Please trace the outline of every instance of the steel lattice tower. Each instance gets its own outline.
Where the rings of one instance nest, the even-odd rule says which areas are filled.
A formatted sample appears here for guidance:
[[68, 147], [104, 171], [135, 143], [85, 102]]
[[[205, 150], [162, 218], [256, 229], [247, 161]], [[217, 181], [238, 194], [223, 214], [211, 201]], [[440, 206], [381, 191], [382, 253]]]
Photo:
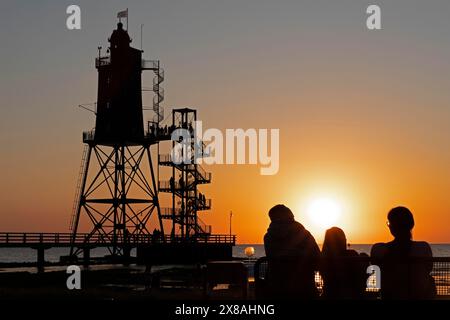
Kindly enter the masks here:
[[[110, 252], [114, 255], [123, 255], [128, 241], [151, 234], [148, 226], [151, 219], [155, 219], [163, 240], [165, 235], [158, 198], [156, 175], [154, 168], [151, 149], [162, 140], [170, 140], [170, 134], [159, 131], [159, 124], [163, 117], [163, 111], [160, 105], [164, 97], [160, 84], [164, 79], [163, 71], [160, 67], [159, 61], [142, 61], [142, 51], [129, 46], [131, 39], [120, 23], [109, 39], [110, 44], [108, 56], [99, 56], [96, 60], [96, 67], [98, 71], [98, 95], [96, 107], [96, 124], [94, 130], [83, 133], [84, 149], [70, 227], [74, 239], [81, 226], [91, 228], [85, 242], [93, 243], [93, 239], [98, 242], [110, 243]], [[145, 70], [152, 70], [155, 74], [152, 90], [155, 94], [153, 101], [154, 119], [144, 130], [142, 99], [141, 73]], [[72, 246], [70, 255], [77, 254], [81, 250]]]
[[[197, 119], [197, 111], [189, 108], [183, 108], [172, 110], [172, 130], [183, 129], [189, 134], [189, 141], [185, 143], [185, 148], [180, 149], [181, 153], [179, 156], [185, 160], [181, 163], [172, 159], [173, 154], [167, 155], [159, 155], [159, 166], [166, 166], [171, 168], [171, 177], [169, 181], [160, 181], [159, 186], [159, 191], [170, 193], [172, 197], [172, 208], [169, 210], [163, 210], [162, 218], [171, 220], [172, 224], [171, 235], [180, 237], [182, 239], [190, 240], [202, 237], [208, 237], [211, 233], [211, 226], [205, 224], [198, 216], [198, 211], [211, 210], [211, 199], [206, 199], [205, 195], [199, 192], [198, 185], [207, 184], [211, 182], [211, 173], [207, 172], [197, 163], [196, 158], [205, 157], [203, 141], [198, 141], [194, 130]], [[175, 150], [176, 141], [172, 141], [172, 150]], [[184, 152], [188, 154], [181, 154]]]
[[[172, 148], [176, 143], [170, 135], [177, 129], [187, 129], [191, 138], [188, 150], [195, 150], [195, 144], [201, 143], [200, 153], [195, 156], [205, 156], [203, 143], [196, 140], [193, 126], [197, 119], [197, 110], [186, 108], [172, 110], [172, 124], [169, 128], [160, 126], [164, 117], [163, 109], [160, 105], [164, 98], [164, 92], [161, 85], [164, 79], [164, 72], [158, 60], [142, 60], [142, 51], [130, 47], [130, 37], [120, 23], [109, 39], [110, 44], [108, 56], [101, 56], [100, 50], [95, 64], [98, 71], [98, 94], [96, 106], [96, 120], [95, 129], [83, 133], [84, 148], [70, 226], [72, 238], [71, 256], [78, 255], [82, 250], [100, 243], [107, 245], [111, 254], [128, 256], [131, 245], [173, 242], [173, 243], [188, 242], [199, 240], [205, 242], [211, 234], [211, 227], [202, 222], [198, 215], [198, 211], [211, 209], [211, 199], [207, 199], [198, 190], [199, 185], [211, 182], [211, 175], [195, 162], [193, 153], [189, 163], [176, 164], [170, 155], [159, 155], [153, 161], [152, 154], [156, 149], [159, 154], [159, 142], [172, 140]], [[142, 91], [154, 92], [152, 109], [155, 115], [144, 129], [142, 97]], [[155, 75], [151, 88], [142, 88], [141, 73], [146, 70], [152, 70]], [[161, 209], [158, 192], [166, 192], [171, 194], [171, 207]], [[90, 228], [83, 245], [76, 246], [75, 241], [80, 228]], [[171, 172], [169, 181], [158, 181], [161, 167], [169, 167]], [[164, 220], [169, 220], [171, 226], [165, 230]]]

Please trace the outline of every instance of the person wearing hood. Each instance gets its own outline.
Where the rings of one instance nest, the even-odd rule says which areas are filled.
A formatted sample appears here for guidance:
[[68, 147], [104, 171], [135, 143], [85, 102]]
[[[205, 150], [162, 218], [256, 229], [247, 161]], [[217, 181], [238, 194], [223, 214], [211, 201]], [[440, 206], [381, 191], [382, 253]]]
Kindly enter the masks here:
[[306, 299], [310, 299], [318, 297], [318, 293], [315, 283], [315, 272], [318, 268], [320, 257], [320, 250], [313, 236], [299, 222], [295, 221], [292, 211], [284, 205], [275, 205], [269, 212], [271, 223], [264, 237], [264, 244], [266, 255], [268, 259], [267, 284], [267, 295], [273, 298], [292, 299], [302, 298]]

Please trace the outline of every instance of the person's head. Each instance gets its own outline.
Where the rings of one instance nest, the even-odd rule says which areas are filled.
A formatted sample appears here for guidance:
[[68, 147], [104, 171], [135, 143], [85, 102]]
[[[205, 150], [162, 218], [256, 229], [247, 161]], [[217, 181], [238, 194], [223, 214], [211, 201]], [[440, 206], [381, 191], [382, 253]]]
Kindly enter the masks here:
[[294, 221], [294, 216], [292, 212], [288, 207], [284, 206], [285, 205], [278, 204], [270, 209], [269, 212], [269, 216], [272, 222], [277, 222]]
[[403, 240], [412, 238], [412, 234], [411, 232], [414, 226], [414, 219], [412, 214], [410, 210], [405, 207], [400, 206], [394, 208], [389, 211], [388, 216], [388, 224], [390, 231], [394, 238]]
[[347, 242], [345, 234], [343, 230], [337, 227], [332, 227], [326, 231], [324, 240], [322, 248], [322, 253], [326, 256], [343, 254], [347, 248]]
[[117, 29], [119, 30], [123, 30], [123, 25], [120, 21], [117, 25]]

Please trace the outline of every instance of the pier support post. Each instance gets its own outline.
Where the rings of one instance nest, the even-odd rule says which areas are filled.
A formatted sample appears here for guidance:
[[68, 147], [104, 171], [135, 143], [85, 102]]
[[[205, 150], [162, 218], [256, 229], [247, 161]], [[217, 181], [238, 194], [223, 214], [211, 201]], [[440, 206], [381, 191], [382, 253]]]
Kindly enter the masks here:
[[127, 245], [126, 244], [123, 248], [123, 265], [125, 266], [129, 266], [130, 262], [131, 252], [131, 246]]
[[83, 250], [83, 264], [84, 266], [88, 266], [90, 263], [90, 248], [88, 247], [84, 247]]
[[44, 271], [45, 257], [45, 248], [43, 247], [38, 247], [37, 250], [37, 264], [38, 272], [42, 272]]

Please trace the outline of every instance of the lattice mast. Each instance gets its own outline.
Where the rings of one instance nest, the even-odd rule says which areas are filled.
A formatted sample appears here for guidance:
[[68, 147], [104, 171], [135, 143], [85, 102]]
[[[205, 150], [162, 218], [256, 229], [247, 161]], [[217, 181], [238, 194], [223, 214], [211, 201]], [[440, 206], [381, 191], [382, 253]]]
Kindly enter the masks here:
[[[86, 145], [83, 154], [70, 227], [74, 239], [81, 226], [89, 229], [89, 233], [86, 242], [95, 237], [106, 243], [111, 243], [110, 251], [114, 255], [121, 255], [130, 239], [142, 238], [153, 233], [150, 227], [152, 219], [164, 239], [164, 229], [158, 197], [156, 172], [153, 165], [151, 148], [162, 140], [170, 140], [168, 132], [162, 133], [158, 127], [163, 118], [163, 109], [160, 105], [164, 98], [161, 82], [165, 79], [159, 60], [142, 61], [142, 51], [130, 46], [131, 39], [120, 22], [109, 39], [110, 45], [109, 49], [110, 55], [102, 56], [99, 49], [99, 56], [96, 60], [96, 67], [98, 71], [98, 92], [95, 130], [83, 132], [83, 141]], [[144, 130], [141, 75], [143, 70], [152, 70], [155, 74], [153, 85], [154, 96], [153, 105], [155, 116]], [[72, 246], [71, 255], [76, 254], [81, 250]]]
[[[211, 233], [211, 227], [204, 224], [198, 216], [198, 212], [211, 209], [211, 199], [206, 199], [197, 186], [211, 182], [211, 175], [193, 160], [190, 164], [175, 164], [169, 155], [159, 155], [159, 142], [171, 140], [171, 133], [178, 128], [189, 129], [192, 135], [191, 149], [195, 144], [193, 126], [197, 118], [196, 110], [186, 108], [172, 110], [172, 124], [169, 128], [160, 126], [164, 116], [164, 111], [161, 104], [164, 99], [164, 91], [160, 84], [164, 81], [164, 73], [159, 60], [142, 60], [142, 51], [130, 46], [131, 39], [120, 22], [110, 37], [109, 55], [102, 56], [100, 50], [95, 64], [98, 71], [98, 94], [95, 113], [96, 119], [95, 129], [83, 133], [84, 148], [71, 220], [70, 228], [74, 241], [81, 228], [88, 228], [88, 234], [84, 243], [93, 244], [91, 239], [110, 244], [109, 251], [114, 255], [124, 255], [130, 241], [153, 241], [157, 230], [158, 241], [165, 241], [171, 239], [191, 241], [199, 237], [208, 237]], [[142, 97], [142, 91], [152, 91], [154, 116], [144, 129]], [[141, 74], [146, 70], [153, 71], [155, 75], [152, 88], [142, 88]], [[159, 191], [171, 193], [171, 207], [161, 209], [158, 195]], [[171, 167], [170, 181], [158, 181], [160, 167]], [[171, 220], [171, 236], [167, 239], [163, 220]], [[159, 165], [154, 169], [152, 158], [152, 149], [157, 149]], [[77, 255], [82, 249], [72, 244], [71, 255]], [[201, 152], [196, 156], [204, 156], [202, 143]]]
[[[199, 211], [211, 210], [211, 199], [206, 199], [205, 194], [201, 193], [198, 188], [201, 185], [211, 183], [211, 173], [206, 172], [197, 162], [195, 158], [199, 158], [205, 156], [203, 143], [196, 140], [194, 129], [197, 118], [197, 111], [189, 108], [173, 109], [171, 131], [179, 129], [183, 129], [189, 132], [190, 138], [187, 147], [179, 149], [176, 156], [188, 160], [181, 163], [172, 159], [173, 155], [159, 155], [159, 165], [171, 168], [170, 181], [160, 181], [159, 188], [159, 192], [166, 192], [172, 194], [172, 207], [167, 210], [163, 209], [162, 219], [171, 219], [172, 225], [171, 235], [178, 238], [190, 240], [211, 235], [211, 226], [205, 224], [198, 215]], [[175, 146], [177, 142], [172, 140], [172, 150], [176, 150]]]

